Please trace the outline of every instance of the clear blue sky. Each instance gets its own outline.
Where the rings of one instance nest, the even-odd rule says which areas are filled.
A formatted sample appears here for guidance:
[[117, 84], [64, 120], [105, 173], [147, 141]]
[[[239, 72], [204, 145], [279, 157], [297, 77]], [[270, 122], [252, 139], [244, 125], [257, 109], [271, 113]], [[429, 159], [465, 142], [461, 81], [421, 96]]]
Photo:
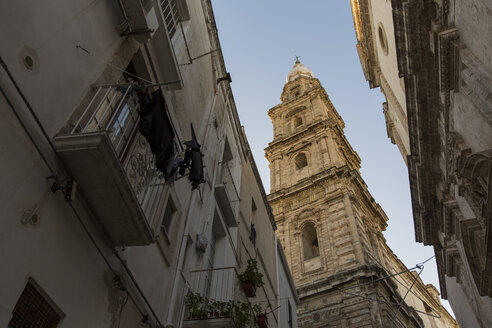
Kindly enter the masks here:
[[[269, 194], [269, 167], [264, 155], [264, 149], [273, 138], [272, 122], [267, 115], [268, 109], [280, 103], [280, 97], [287, 73], [293, 67], [295, 54], [301, 56], [301, 62], [312, 70], [314, 74], [321, 82], [337, 110], [345, 122], [345, 133], [352, 146], [358, 153], [362, 161], [361, 173], [373, 196], [389, 217], [388, 228], [384, 234], [389, 245], [395, 253], [409, 268], [433, 255], [433, 249], [415, 242], [407, 169], [397, 147], [388, 140], [382, 109], [384, 98], [378, 89], [371, 89], [364, 77], [356, 49], [356, 41], [349, 1], [331, 0], [283, 1], [264, 1], [212, 0], [226, 66], [232, 77], [232, 87], [236, 104], [266, 190]], [[422, 276], [424, 283], [432, 283], [439, 289], [436, 265], [434, 259], [426, 263]], [[449, 305], [444, 301], [446, 308], [450, 311]]]

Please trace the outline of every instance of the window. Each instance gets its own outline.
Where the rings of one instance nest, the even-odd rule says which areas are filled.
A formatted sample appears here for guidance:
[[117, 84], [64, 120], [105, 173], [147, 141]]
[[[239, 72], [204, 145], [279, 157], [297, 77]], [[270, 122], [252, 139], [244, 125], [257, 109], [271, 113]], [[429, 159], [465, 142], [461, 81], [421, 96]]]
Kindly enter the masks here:
[[169, 36], [172, 37], [175, 33], [177, 29], [177, 25], [179, 22], [179, 18], [177, 5], [175, 0], [161, 0], [160, 2], [164, 18], [164, 20]]
[[222, 158], [222, 162], [225, 163], [230, 162], [232, 159], [233, 161], [233, 156], [231, 148], [228, 140], [226, 136], [224, 147]]
[[250, 240], [252, 243], [255, 248], [256, 246], [256, 232], [255, 225], [253, 224], [251, 224], [250, 233]]
[[380, 23], [378, 26], [378, 36], [381, 48], [384, 54], [384, 55], [388, 55], [388, 44], [386, 34], [383, 25]]
[[11, 319], [8, 324], [8, 328], [52, 328], [57, 327], [62, 318], [58, 311], [43, 296], [34, 285], [34, 282], [29, 281], [23, 291], [13, 310]]
[[309, 222], [304, 227], [302, 230], [302, 235], [303, 253], [305, 261], [319, 256], [319, 246], [316, 229], [313, 223]]
[[250, 240], [254, 247], [256, 247], [256, 231], [255, 226], [254, 224], [257, 212], [257, 207], [254, 201], [254, 199], [252, 199], [251, 206], [251, 221], [250, 236]]
[[172, 222], [175, 215], [177, 211], [176, 207], [171, 197], [169, 197], [166, 206], [163, 218], [161, 225], [161, 227], [167, 235], [168, 232], [169, 233]]
[[301, 153], [297, 155], [295, 159], [295, 163], [296, 167], [298, 170], [303, 168], [303, 167], [307, 166], [307, 159], [305, 154], [303, 153]]
[[298, 127], [302, 125], [303, 123], [303, 121], [301, 117], [296, 117], [294, 121], [294, 127]]
[[217, 270], [217, 268], [222, 268], [228, 265], [225, 254], [226, 238], [226, 231], [222, 225], [220, 216], [218, 211], [215, 211], [212, 226], [212, 230], [209, 239], [208, 248], [207, 246], [208, 251], [206, 255], [206, 271], [205, 271], [203, 295], [212, 299], [218, 300], [222, 300], [228, 288], [224, 288], [224, 283], [226, 282], [224, 274], [224, 270]]
[[257, 207], [253, 198], [252, 197], [251, 204], [251, 221], [252, 223], [255, 222], [256, 215], [257, 211]]

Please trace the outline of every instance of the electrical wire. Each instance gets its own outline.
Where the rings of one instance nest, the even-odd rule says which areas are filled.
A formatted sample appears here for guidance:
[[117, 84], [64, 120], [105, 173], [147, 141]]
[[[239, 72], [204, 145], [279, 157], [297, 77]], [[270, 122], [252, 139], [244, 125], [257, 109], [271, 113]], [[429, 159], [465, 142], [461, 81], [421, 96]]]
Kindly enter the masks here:
[[[436, 309], [435, 309], [429, 305], [433, 313], [437, 314], [436, 315], [430, 314], [426, 312], [421, 311], [414, 308], [415, 311], [432, 317], [441, 318], [440, 314], [438, 313]], [[379, 260], [372, 255], [372, 254], [368, 253], [368, 254], [373, 260], [377, 262], [377, 263], [380, 267], [384, 267]], [[424, 261], [417, 264], [414, 268], [418, 268], [418, 266], [422, 265], [429, 261], [431, 259], [435, 257], [435, 255], [434, 255]], [[396, 278], [396, 275], [393, 275], [394, 280], [402, 286], [406, 288], [408, 286]], [[410, 291], [414, 296], [424, 303], [428, 303], [412, 291]]]

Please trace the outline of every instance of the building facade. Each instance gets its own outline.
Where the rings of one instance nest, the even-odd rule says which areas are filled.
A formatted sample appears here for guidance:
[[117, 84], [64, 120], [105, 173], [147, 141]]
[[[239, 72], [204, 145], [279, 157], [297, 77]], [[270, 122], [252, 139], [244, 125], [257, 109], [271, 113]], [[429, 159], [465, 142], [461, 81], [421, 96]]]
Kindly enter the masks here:
[[[0, 327], [249, 327], [255, 325], [258, 314], [265, 313], [270, 327], [282, 327], [280, 316], [285, 309], [279, 290], [289, 290], [290, 271], [280, 261], [273, 217], [239, 120], [221, 50], [210, 1], [163, 0], [75, 1], [0, 3], [1, 30], [0, 28], [0, 146], [2, 150], [0, 186], [0, 256], [5, 264], [0, 271]], [[262, 286], [249, 296], [243, 290], [240, 278], [250, 262], [252, 271], [261, 275]], [[289, 306], [296, 312], [295, 292]]]
[[270, 164], [271, 176], [271, 192], [268, 197], [273, 210], [280, 240], [284, 248], [300, 300], [297, 316], [300, 327], [457, 327], [456, 323], [441, 305], [433, 286], [423, 284], [419, 277], [420, 264], [409, 270], [399, 261], [386, 244], [382, 233], [386, 228], [388, 218], [370, 194], [359, 172], [360, 159], [344, 135], [344, 123], [320, 83], [309, 69], [297, 61], [288, 75], [281, 97], [282, 103], [270, 109], [268, 113], [273, 123], [274, 138], [265, 151]]
[[490, 226], [491, 218], [491, 195], [492, 107], [491, 103], [492, 59], [491, 55], [492, 39], [489, 32], [492, 28], [490, 1], [473, 0], [437, 1], [385, 1], [351, 0], [359, 56], [365, 75], [371, 87], [380, 87], [387, 100], [383, 106], [389, 135], [401, 150], [404, 144], [398, 140], [407, 140], [409, 146], [402, 154], [408, 166], [413, 209], [416, 241], [434, 246], [438, 267], [441, 295], [449, 301], [460, 324], [465, 327], [492, 327], [492, 273], [492, 262]]

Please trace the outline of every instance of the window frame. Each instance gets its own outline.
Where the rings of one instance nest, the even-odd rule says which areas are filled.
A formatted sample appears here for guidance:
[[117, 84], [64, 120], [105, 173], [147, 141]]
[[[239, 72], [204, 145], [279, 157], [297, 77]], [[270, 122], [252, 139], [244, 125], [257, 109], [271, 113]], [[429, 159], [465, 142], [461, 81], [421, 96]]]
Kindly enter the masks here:
[[[182, 228], [183, 221], [180, 219], [183, 213], [182, 208], [173, 186], [168, 188], [167, 196], [164, 203], [164, 211], [163, 211], [160, 219], [155, 221], [155, 226], [153, 227], [156, 241], [167, 265], [170, 266], [178, 241], [177, 239], [179, 234], [178, 229]], [[170, 199], [176, 210], [174, 212], [167, 232], [163, 227], [164, 214], [169, 201]]]
[[303, 118], [300, 116], [296, 116], [294, 119], [294, 128], [298, 128], [304, 124]]
[[[169, 242], [169, 235], [173, 225], [174, 219], [175, 218], [178, 211], [175, 203], [172, 196], [170, 195], [169, 195], [166, 202], [162, 216], [162, 219], [159, 226], [161, 230], [165, 235]], [[166, 215], [168, 208], [169, 204], [171, 207], [171, 213], [167, 227], [165, 225]]]
[[[302, 226], [301, 231], [302, 258], [303, 262], [311, 260], [320, 256], [318, 230], [316, 226], [313, 222], [309, 221]], [[311, 248], [310, 252], [312, 256], [308, 258], [307, 258], [306, 254], [307, 250], [306, 248], [306, 244], [310, 244]], [[310, 234], [314, 231], [314, 239], [310, 238], [308, 243], [305, 243], [305, 236], [306, 236], [310, 237], [307, 235]], [[314, 252], [312, 246], [314, 246], [314, 242], [315, 242], [317, 243], [318, 251], [316, 256]], [[311, 231], [306, 231], [308, 229]]]
[[[27, 301], [22, 298], [24, 297], [29, 297], [25, 295], [29, 288], [32, 288], [31, 294], [33, 292], [37, 297], [41, 298], [41, 302], [55, 315], [57, 316], [55, 324], [46, 328], [55, 328], [59, 326], [65, 316], [64, 312], [60, 308], [39, 285], [33, 278], [29, 277], [21, 292], [13, 309], [12, 310], [12, 316], [7, 325], [7, 327], [17, 328], [11, 325], [16, 315], [15, 311], [21, 311], [23, 310], [18, 308], [21, 306], [28, 306], [33, 304], [25, 305]], [[33, 308], [26, 309], [31, 315], [35, 312]], [[34, 307], [39, 310], [39, 304]], [[21, 324], [25, 324], [27, 322], [20, 322]], [[29, 301], [33, 301], [31, 300], [26, 300]]]
[[[308, 166], [308, 160], [306, 154], [303, 152], [301, 152], [296, 155], [295, 154], [294, 160], [295, 166], [298, 171], [303, 169], [304, 168]], [[300, 166], [299, 162], [299, 158], [300, 158], [303, 157], [304, 159], [302, 163], [305, 165]]]

